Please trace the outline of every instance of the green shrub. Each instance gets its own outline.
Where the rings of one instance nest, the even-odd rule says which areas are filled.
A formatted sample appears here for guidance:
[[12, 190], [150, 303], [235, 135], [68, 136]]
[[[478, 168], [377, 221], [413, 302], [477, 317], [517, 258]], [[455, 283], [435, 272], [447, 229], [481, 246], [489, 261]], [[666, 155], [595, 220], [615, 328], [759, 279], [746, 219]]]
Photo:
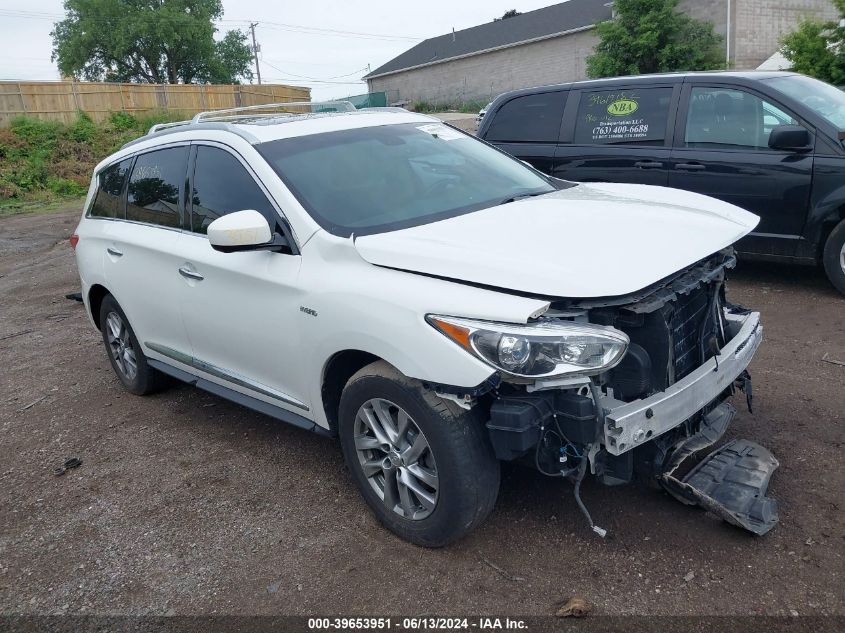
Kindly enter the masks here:
[[93, 139], [97, 131], [96, 126], [88, 114], [82, 111], [78, 111], [76, 121], [69, 127], [68, 132], [69, 138], [75, 141], [85, 143], [90, 143]]
[[83, 196], [86, 192], [86, 188], [72, 180], [57, 177], [49, 176], [46, 181], [46, 189], [58, 196], [65, 197], [78, 197]]
[[138, 128], [138, 121], [133, 115], [121, 111], [110, 113], [109, 118], [109, 122], [112, 128], [118, 131], [123, 131]]
[[88, 114], [79, 111], [73, 123], [67, 124], [24, 116], [13, 119], [8, 129], [0, 129], [0, 206], [9, 201], [25, 202], [53, 200], [84, 195], [94, 167], [100, 160], [118, 149], [127, 142], [144, 135], [153, 124], [177, 121], [189, 118], [187, 113], [155, 111], [138, 115], [115, 111], [102, 123], [95, 123]]

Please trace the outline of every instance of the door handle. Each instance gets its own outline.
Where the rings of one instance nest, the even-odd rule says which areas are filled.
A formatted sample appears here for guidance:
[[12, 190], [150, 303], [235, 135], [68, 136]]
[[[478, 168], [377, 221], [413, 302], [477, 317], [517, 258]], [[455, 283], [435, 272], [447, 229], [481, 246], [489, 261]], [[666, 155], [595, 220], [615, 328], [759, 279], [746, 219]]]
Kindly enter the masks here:
[[117, 257], [122, 257], [124, 253], [119, 250], [112, 247], [107, 247], [107, 252], [111, 255]]
[[681, 163], [675, 165], [675, 169], [679, 170], [690, 171], [702, 171], [706, 169], [705, 165], [698, 163]]
[[183, 277], [194, 280], [199, 281], [203, 280], [204, 276], [200, 274], [185, 267], [181, 267], [177, 270]]
[[662, 162], [652, 161], [639, 161], [634, 163], [634, 166], [640, 169], [659, 169], [664, 167], [664, 164]]

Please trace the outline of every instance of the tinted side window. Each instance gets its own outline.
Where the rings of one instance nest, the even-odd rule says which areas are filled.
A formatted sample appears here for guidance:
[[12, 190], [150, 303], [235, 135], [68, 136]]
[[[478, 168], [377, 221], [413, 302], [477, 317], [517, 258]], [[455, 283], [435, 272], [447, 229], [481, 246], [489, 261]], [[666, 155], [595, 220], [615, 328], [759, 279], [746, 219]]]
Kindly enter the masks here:
[[125, 211], [122, 198], [123, 188], [133, 159], [127, 159], [110, 166], [101, 171], [98, 178], [99, 184], [95, 199], [89, 213], [90, 217], [119, 218], [123, 219]]
[[177, 228], [181, 227], [179, 201], [186, 172], [187, 146], [152, 151], [137, 157], [128, 186], [127, 208], [126, 219], [157, 225]]
[[686, 147], [768, 150], [768, 138], [773, 128], [779, 125], [798, 124], [791, 116], [772, 104], [752, 94], [739, 90], [699, 87], [691, 89], [685, 137]]
[[566, 98], [568, 93], [564, 92], [551, 92], [517, 97], [507, 102], [497, 110], [485, 136], [485, 140], [496, 142], [557, 142]]
[[650, 88], [648, 89], [631, 89], [586, 91], [581, 94], [576, 123], [574, 138], [575, 144], [617, 144], [664, 145], [673, 88]]
[[228, 213], [247, 209], [259, 211], [267, 218], [272, 230], [277, 225], [277, 215], [273, 207], [253, 178], [236, 158], [226, 151], [215, 147], [198, 146], [193, 179], [191, 225], [192, 232], [206, 233], [208, 225], [214, 220]]

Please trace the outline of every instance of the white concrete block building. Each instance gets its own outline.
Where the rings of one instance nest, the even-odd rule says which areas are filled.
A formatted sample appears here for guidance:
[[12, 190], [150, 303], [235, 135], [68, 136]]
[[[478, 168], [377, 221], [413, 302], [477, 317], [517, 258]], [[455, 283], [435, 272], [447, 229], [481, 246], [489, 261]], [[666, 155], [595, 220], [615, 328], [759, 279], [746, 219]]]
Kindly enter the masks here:
[[[436, 104], [451, 104], [472, 101], [488, 101], [503, 92], [514, 89], [586, 79], [586, 59], [597, 42], [594, 28], [597, 23], [612, 18], [612, 2], [608, 0], [571, 0], [516, 16], [428, 39], [382, 65], [364, 77], [371, 92], [387, 92], [389, 102], [423, 101]], [[735, 69], [755, 69], [778, 50], [780, 38], [795, 27], [804, 16], [835, 20], [837, 13], [831, 0], [682, 0], [678, 8], [696, 18], [713, 22], [715, 32], [723, 36], [726, 58]]]

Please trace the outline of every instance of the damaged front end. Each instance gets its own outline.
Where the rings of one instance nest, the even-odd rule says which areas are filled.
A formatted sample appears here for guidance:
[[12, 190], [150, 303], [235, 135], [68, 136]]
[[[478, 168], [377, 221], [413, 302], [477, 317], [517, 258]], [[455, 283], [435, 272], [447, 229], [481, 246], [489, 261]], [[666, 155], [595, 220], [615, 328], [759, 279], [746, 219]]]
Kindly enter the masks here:
[[508, 381], [507, 376], [490, 397], [489, 435], [499, 459], [527, 461], [546, 475], [572, 477], [576, 482], [576, 499], [596, 532], [603, 532], [594, 526], [577, 493], [587, 468], [602, 484], [621, 485], [637, 477], [657, 483], [683, 503], [699, 505], [724, 520], [760, 535], [770, 530], [778, 522], [777, 503], [765, 494], [777, 461], [765, 448], [747, 440], [735, 440], [710, 453], [684, 476], [679, 475], [686, 460], [715, 445], [722, 437], [737, 411], [725, 400], [739, 390], [744, 392], [750, 410], [752, 402], [751, 380], [747, 368], [763, 337], [759, 314], [730, 304], [725, 299], [725, 271], [735, 265], [734, 253], [729, 248], [652, 287], [629, 297], [555, 301], [539, 321], [553, 319], [609, 327], [622, 332], [631, 340], [624, 358], [610, 370], [591, 376], [577, 376], [529, 382]]

